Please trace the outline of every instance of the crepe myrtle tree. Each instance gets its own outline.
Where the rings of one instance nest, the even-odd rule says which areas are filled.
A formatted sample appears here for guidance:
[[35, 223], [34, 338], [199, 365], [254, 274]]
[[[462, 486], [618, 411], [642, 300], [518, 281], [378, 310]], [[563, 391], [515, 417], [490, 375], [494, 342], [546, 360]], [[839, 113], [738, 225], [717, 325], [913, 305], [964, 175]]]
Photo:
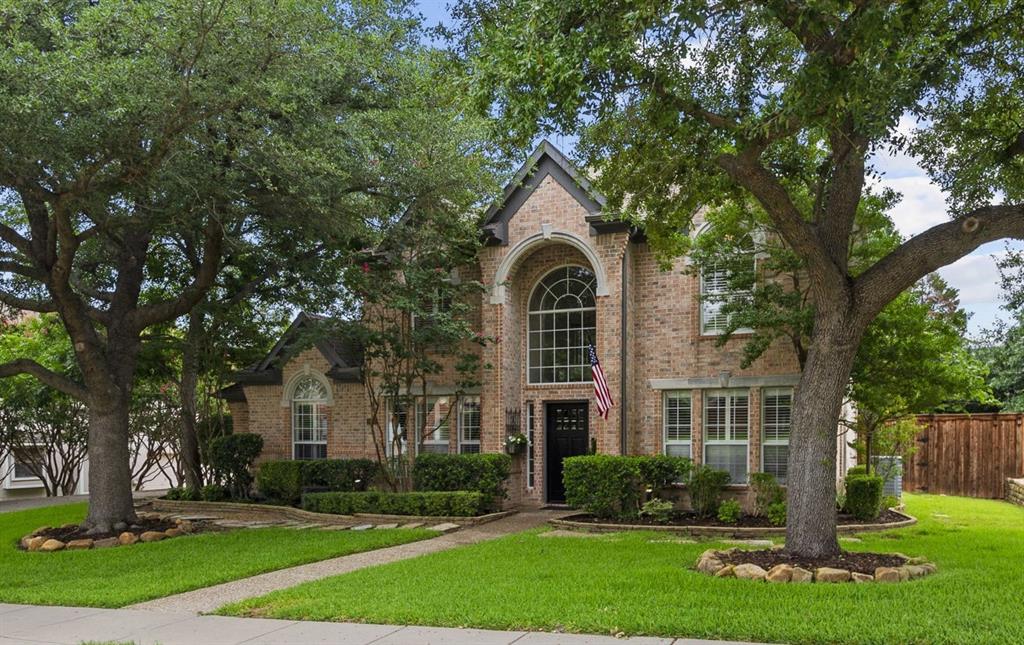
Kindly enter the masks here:
[[[611, 208], [643, 223], [654, 246], [689, 224], [700, 206], [713, 208], [738, 199], [754, 199], [807, 268], [808, 289], [813, 303], [812, 329], [794, 408], [788, 481], [787, 550], [802, 557], [838, 554], [835, 505], [835, 431], [857, 348], [865, 330], [883, 307], [923, 277], [993, 240], [1024, 236], [1024, 11], [1020, 0], [973, 3], [856, 0], [845, 2], [646, 0], [612, 3], [595, 0], [462, 0], [455, 43], [472, 62], [472, 82], [481, 108], [497, 113], [520, 145], [544, 129], [580, 133], [579, 155], [592, 171]], [[851, 271], [851, 241], [875, 154], [886, 149], [918, 153], [929, 173], [951, 196], [947, 220], [907, 240], [859, 273]], [[897, 127], [901, 117], [918, 117], [916, 133], [906, 138]]]
[[[367, 423], [373, 438], [376, 457], [388, 486], [394, 490], [411, 486], [411, 469], [424, 442], [441, 427], [458, 427], [455, 419], [462, 395], [480, 385], [482, 375], [481, 348], [488, 340], [479, 333], [478, 306], [485, 287], [471, 272], [480, 243], [473, 204], [447, 201], [433, 204], [417, 203], [384, 232], [380, 243], [361, 263], [351, 266], [344, 281], [351, 298], [351, 306], [358, 311], [357, 321], [344, 330], [362, 347], [364, 359], [363, 380], [370, 405]], [[432, 385], [438, 382], [453, 385], [447, 410], [430, 424], [427, 414], [416, 414], [418, 408], [428, 412]]]
[[275, 242], [297, 256], [324, 239], [340, 244], [426, 187], [437, 188], [435, 157], [449, 163], [449, 150], [463, 142], [442, 132], [459, 115], [434, 55], [422, 48], [417, 22], [409, 18], [404, 2], [270, 3], [249, 0], [64, 2], [7, 3], [0, 11], [0, 300], [14, 309], [57, 313], [73, 343], [80, 379], [56, 372], [26, 357], [0, 364], [0, 377], [26, 373], [86, 404], [89, 419], [90, 503], [84, 526], [101, 533], [134, 521], [129, 462], [129, 406], [144, 332], [188, 314], [232, 266], [239, 246]]

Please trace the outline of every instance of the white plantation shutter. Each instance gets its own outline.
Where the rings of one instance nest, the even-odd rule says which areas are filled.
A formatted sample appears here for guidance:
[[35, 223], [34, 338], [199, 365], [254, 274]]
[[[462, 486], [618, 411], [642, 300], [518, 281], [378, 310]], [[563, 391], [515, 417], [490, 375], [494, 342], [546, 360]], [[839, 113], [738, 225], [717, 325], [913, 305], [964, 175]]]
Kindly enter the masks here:
[[728, 273], [725, 269], [710, 267], [701, 272], [701, 292], [702, 334], [722, 334], [726, 329], [729, 321], [727, 315], [720, 311], [724, 303], [721, 299], [729, 293]]
[[665, 455], [691, 458], [692, 418], [692, 403], [690, 393], [685, 391], [670, 391], [665, 393], [663, 418]]
[[747, 463], [749, 428], [749, 393], [745, 390], [714, 390], [705, 393], [703, 424], [705, 445], [704, 452], [704, 463], [714, 468], [729, 472], [731, 484], [746, 484], [748, 469]]
[[788, 459], [793, 393], [792, 389], [786, 388], [765, 389], [763, 396], [762, 429], [762, 471], [773, 475], [781, 482], [785, 482], [788, 471]]

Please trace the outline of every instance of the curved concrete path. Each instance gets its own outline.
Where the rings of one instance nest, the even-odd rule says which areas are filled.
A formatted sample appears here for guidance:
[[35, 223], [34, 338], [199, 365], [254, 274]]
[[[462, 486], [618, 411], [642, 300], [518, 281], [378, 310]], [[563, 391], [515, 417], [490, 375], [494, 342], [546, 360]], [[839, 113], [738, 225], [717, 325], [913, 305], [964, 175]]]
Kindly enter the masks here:
[[184, 612], [201, 613], [212, 612], [224, 605], [304, 583], [365, 568], [484, 541], [543, 525], [550, 519], [565, 515], [567, 511], [528, 510], [485, 524], [464, 528], [452, 533], [421, 541], [344, 556], [289, 568], [132, 605], [130, 608], [160, 612]]

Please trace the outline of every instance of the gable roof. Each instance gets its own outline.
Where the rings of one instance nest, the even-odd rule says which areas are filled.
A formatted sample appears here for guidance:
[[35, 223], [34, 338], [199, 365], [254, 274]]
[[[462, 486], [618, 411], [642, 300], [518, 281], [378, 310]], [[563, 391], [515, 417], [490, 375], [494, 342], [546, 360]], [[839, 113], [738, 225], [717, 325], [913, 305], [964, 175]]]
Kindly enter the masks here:
[[486, 211], [481, 226], [484, 242], [489, 245], [508, 245], [508, 223], [542, 181], [550, 176], [579, 202], [587, 212], [586, 221], [600, 232], [611, 232], [615, 230], [628, 230], [628, 222], [603, 219], [606, 200], [565, 156], [549, 141], [543, 140], [504, 189], [502, 197]]
[[361, 382], [362, 350], [345, 332], [347, 323], [301, 312], [295, 319], [274, 346], [262, 360], [234, 375], [235, 384], [280, 384], [282, 380], [281, 366], [291, 358], [290, 354], [302, 339], [302, 332], [309, 332], [326, 323], [330, 323], [341, 328], [330, 333], [317, 334], [313, 339], [313, 344], [330, 365], [326, 375], [332, 379], [344, 382]]

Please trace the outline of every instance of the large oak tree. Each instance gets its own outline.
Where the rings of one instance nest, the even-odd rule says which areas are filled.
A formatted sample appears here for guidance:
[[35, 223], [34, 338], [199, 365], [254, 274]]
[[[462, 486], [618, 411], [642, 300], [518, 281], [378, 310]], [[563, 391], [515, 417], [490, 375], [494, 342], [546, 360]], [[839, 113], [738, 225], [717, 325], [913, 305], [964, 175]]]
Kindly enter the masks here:
[[25, 373], [84, 402], [89, 412], [90, 505], [86, 525], [96, 533], [134, 520], [129, 466], [128, 411], [144, 332], [187, 315], [224, 276], [240, 273], [251, 249], [280, 251], [276, 261], [262, 267], [265, 273], [278, 271], [292, 257], [306, 260], [322, 246], [339, 252], [416, 198], [472, 191], [473, 158], [480, 151], [458, 131], [462, 110], [444, 82], [443, 60], [422, 47], [420, 29], [401, 0], [335, 2], [235, 0], [67, 0], [51, 2], [25, 0], [0, 7], [0, 303], [18, 309], [57, 313], [72, 340], [81, 379], [72, 379], [24, 357], [0, 365], [0, 377]]
[[[497, 111], [522, 143], [542, 128], [581, 133], [580, 155], [590, 166], [611, 206], [644, 223], [655, 246], [686, 229], [696, 209], [753, 197], [808, 268], [808, 285], [814, 304], [813, 325], [794, 409], [790, 457], [787, 550], [804, 556], [837, 554], [834, 466], [836, 425], [861, 335], [883, 307], [924, 276], [995, 239], [1024, 236], [1024, 4], [1015, 0], [976, 2], [865, 0], [764, 1], [644, 0], [466, 0], [460, 5], [462, 50], [472, 61], [481, 107]], [[858, 274], [851, 273], [850, 254], [856, 214], [872, 170], [872, 155], [889, 148], [911, 148], [952, 197], [948, 221], [916, 235]], [[921, 117], [919, 133], [908, 139], [896, 127], [906, 115]]]

